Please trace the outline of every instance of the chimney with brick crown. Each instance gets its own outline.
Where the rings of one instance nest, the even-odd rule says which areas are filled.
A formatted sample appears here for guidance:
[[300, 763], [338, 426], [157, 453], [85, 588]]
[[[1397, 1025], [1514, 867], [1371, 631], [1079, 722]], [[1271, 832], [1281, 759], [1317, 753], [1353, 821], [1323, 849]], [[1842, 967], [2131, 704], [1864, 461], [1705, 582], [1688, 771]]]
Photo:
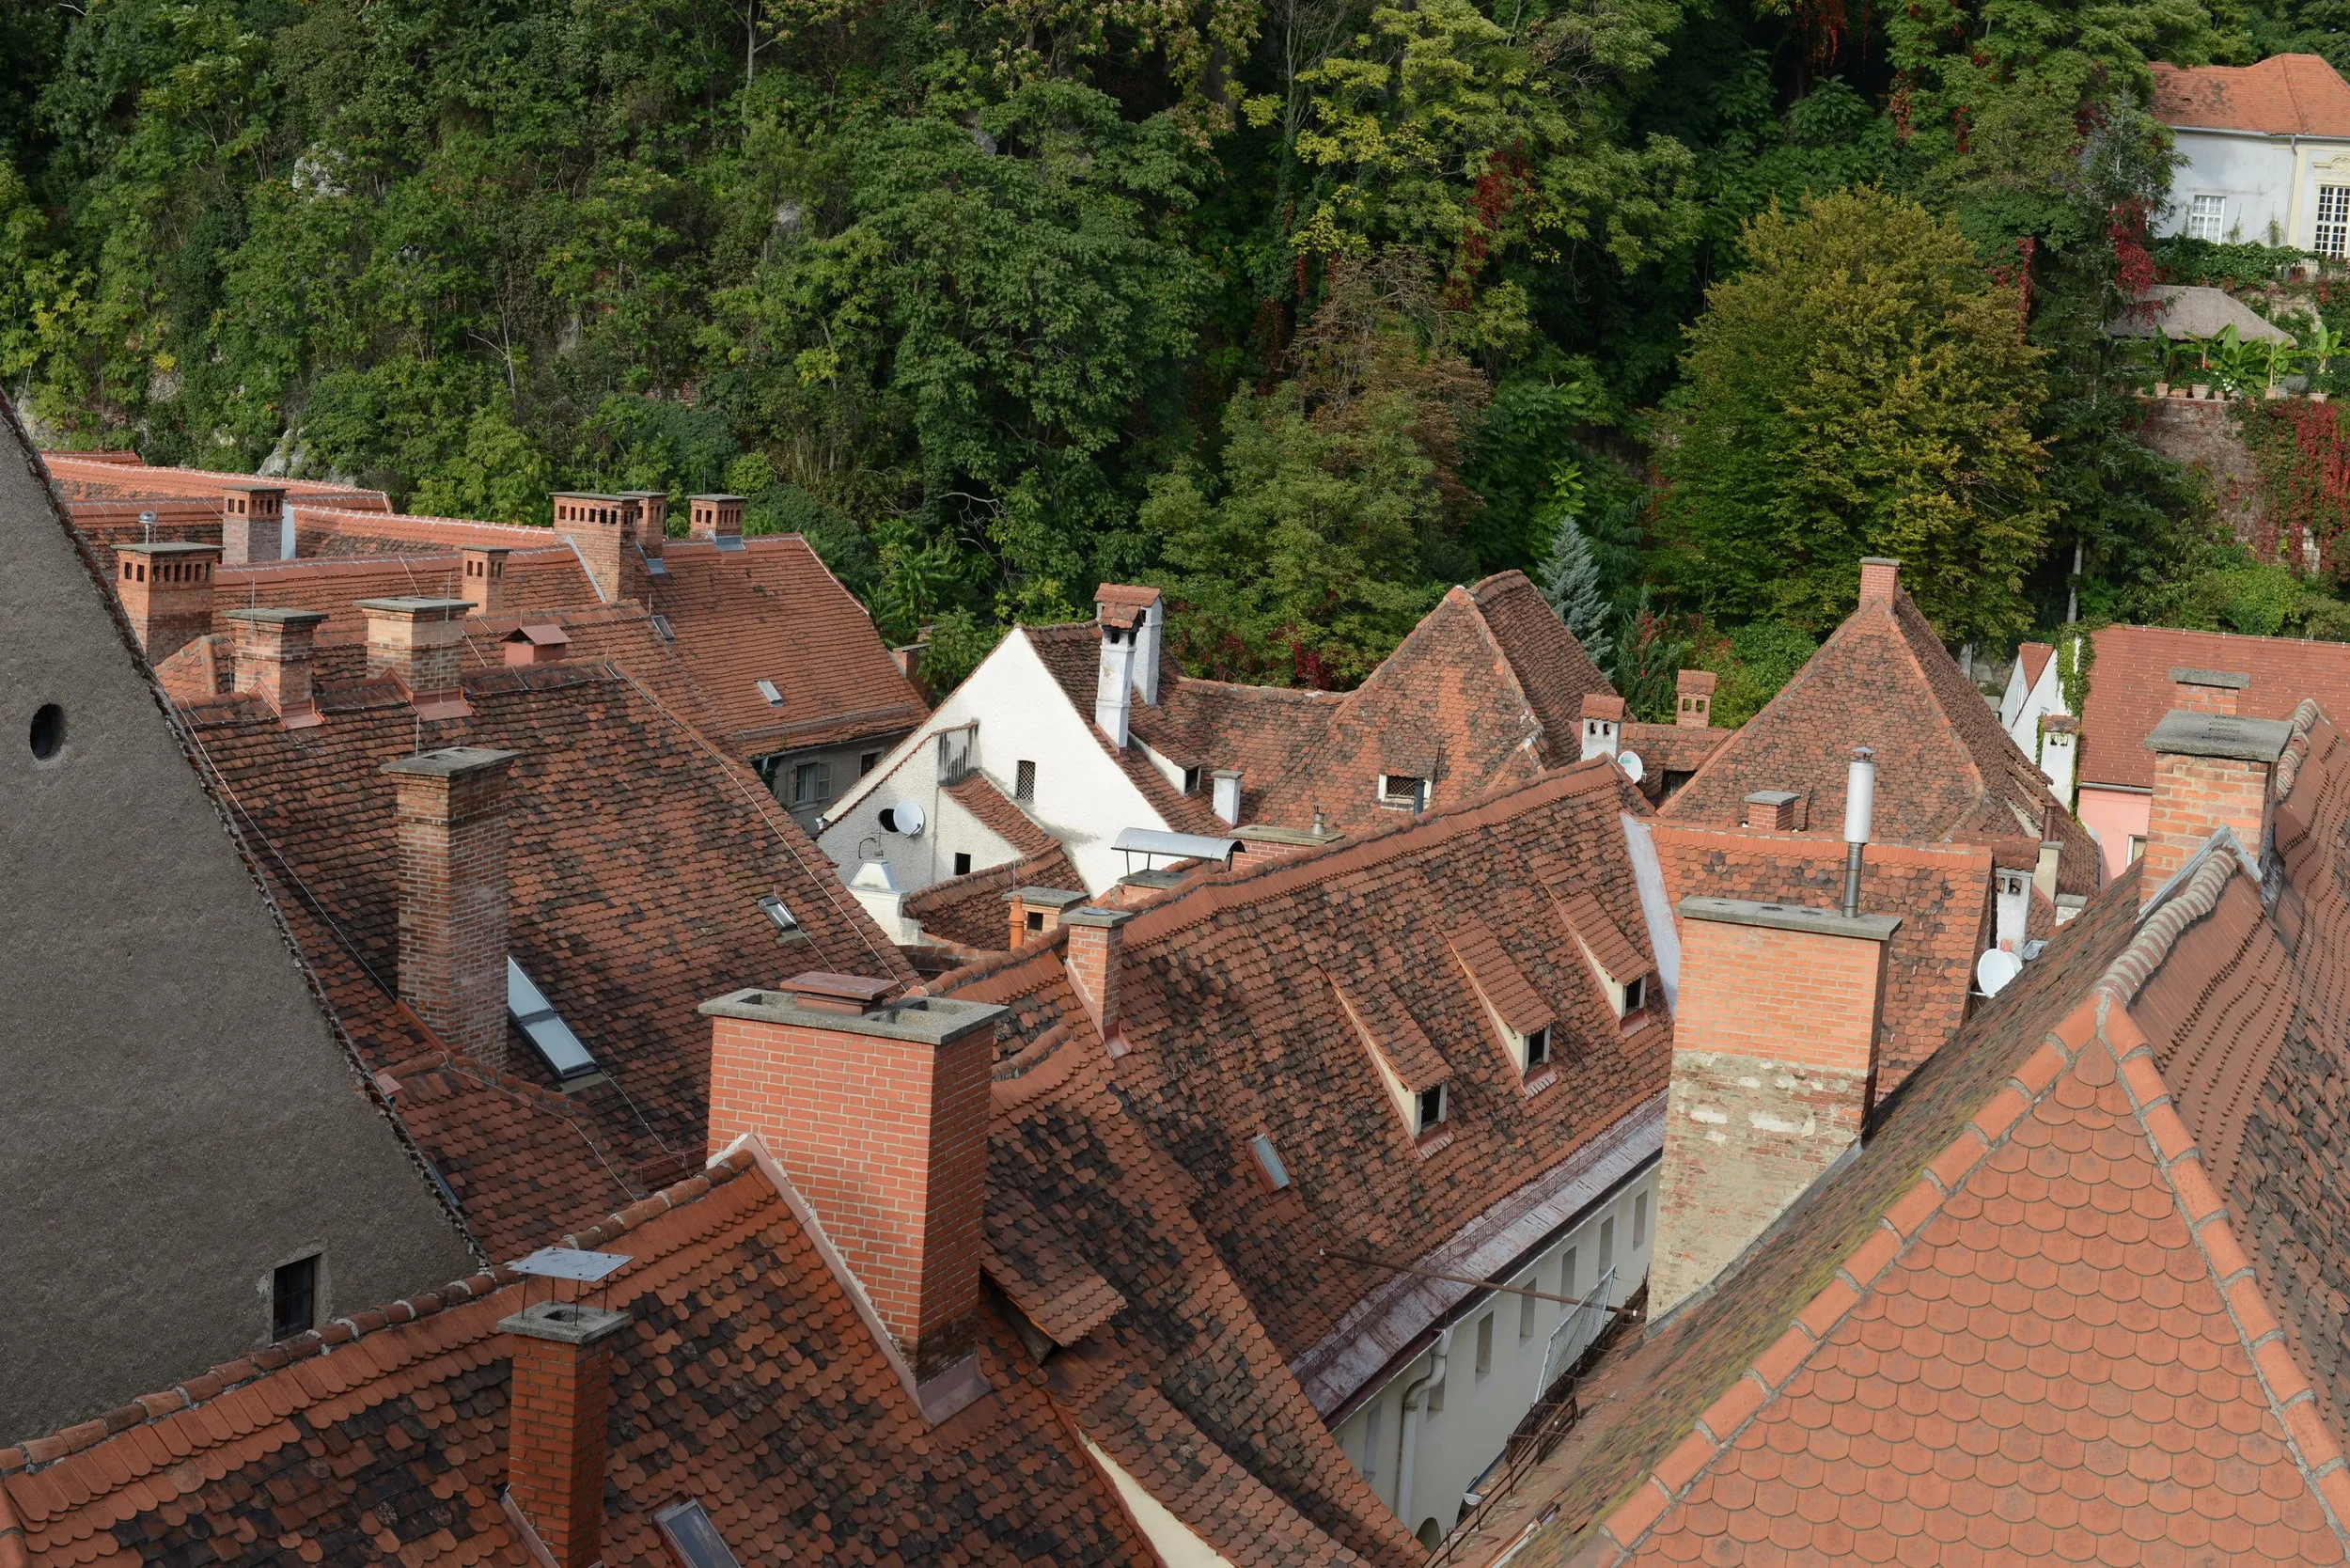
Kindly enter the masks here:
[[221, 555], [220, 547], [195, 543], [161, 542], [116, 544], [117, 564], [115, 585], [119, 601], [150, 666], [159, 665], [188, 644], [212, 632], [214, 605], [214, 572]]
[[368, 669], [370, 679], [392, 679], [422, 716], [434, 719], [463, 716], [472, 711], [462, 697], [460, 662], [465, 618], [473, 608], [466, 600], [407, 597], [356, 601], [368, 620]]
[[1621, 732], [1625, 712], [1623, 698], [1610, 694], [1586, 694], [1581, 700], [1580, 739], [1580, 760], [1588, 760], [1597, 757], [1616, 758], [1621, 750]]
[[507, 1039], [509, 773], [515, 752], [472, 747], [452, 747], [397, 760], [383, 766], [393, 782], [398, 849], [398, 993], [449, 1048], [495, 1070], [505, 1062]]
[[1794, 792], [1763, 790], [1750, 792], [1743, 797], [1740, 825], [1747, 828], [1771, 832], [1790, 832], [1798, 830], [1802, 796]]
[[642, 558], [634, 548], [642, 502], [624, 495], [592, 493], [557, 493], [551, 496], [554, 533], [569, 538], [580, 554], [600, 597], [606, 603], [643, 598], [646, 591]]
[[1677, 701], [1676, 724], [1679, 728], [1704, 729], [1711, 728], [1710, 705], [1719, 679], [1715, 672], [1700, 669], [1685, 668], [1677, 673]]
[[1113, 1055], [1123, 1055], [1124, 1043], [1120, 1030], [1120, 979], [1121, 961], [1121, 927], [1134, 917], [1134, 912], [1088, 906], [1063, 914], [1060, 924], [1069, 930], [1063, 962], [1079, 998]]
[[1085, 893], [1026, 886], [1005, 896], [1009, 908], [1009, 949], [1018, 949], [1026, 943], [1046, 938], [1058, 929], [1063, 912], [1086, 902]]
[[666, 510], [669, 499], [666, 492], [636, 491], [620, 493], [622, 499], [635, 504], [634, 537], [639, 548], [648, 558], [659, 558], [666, 534]]
[[506, 549], [492, 547], [467, 547], [461, 552], [461, 595], [471, 606], [474, 614], [487, 617], [501, 613], [503, 606], [503, 576], [509, 553]]
[[2238, 694], [2249, 685], [2249, 676], [2245, 674], [2187, 667], [2173, 667], [2169, 673], [2174, 687], [2174, 704], [2177, 710], [2232, 715], [2237, 712]]
[[628, 1312], [553, 1300], [537, 1303], [499, 1322], [497, 1328], [514, 1339], [508, 1408], [508, 1508], [519, 1511], [557, 1568], [588, 1568], [602, 1558], [607, 1430], [612, 1401], [610, 1368], [618, 1332], [631, 1322]]
[[1656, 1247], [1651, 1278], [1652, 1315], [1657, 1318], [1708, 1285], [1859, 1138], [1873, 1098], [1888, 942], [1900, 920], [1881, 916], [1718, 898], [1687, 898], [1679, 904], [1682, 956], [1659, 1190]]
[[2154, 754], [2154, 776], [2141, 870], [2141, 898], [2148, 901], [2224, 825], [2250, 856], [2261, 855], [2267, 826], [2273, 770], [2289, 739], [2292, 728], [2286, 721], [2242, 718], [2232, 712], [2239, 677], [2219, 677], [2205, 671], [2181, 671], [2180, 692], [2217, 693], [2210, 700], [2227, 702], [2229, 711], [2183, 707], [2168, 713], [2143, 744]]
[[226, 613], [234, 629], [234, 690], [258, 697], [277, 713], [284, 729], [310, 728], [323, 722], [314, 702], [314, 659], [317, 629], [329, 618], [323, 613], [292, 609], [247, 608]]
[[1128, 676], [1135, 695], [1145, 706], [1155, 706], [1159, 700], [1158, 685], [1165, 610], [1163, 594], [1159, 588], [1118, 584], [1104, 584], [1096, 590], [1097, 623], [1104, 628], [1105, 643], [1110, 627], [1124, 633], [1134, 651]]
[[1889, 608], [1897, 596], [1900, 562], [1896, 559], [1882, 557], [1864, 557], [1860, 563], [1858, 607], [1881, 606]]
[[744, 497], [731, 494], [702, 494], [688, 497], [690, 536], [702, 541], [740, 541], [745, 503]]
[[995, 1027], [1002, 1007], [944, 997], [891, 997], [892, 980], [808, 972], [774, 988], [745, 989], [700, 1005], [713, 1023], [708, 1151], [714, 1158], [744, 1135], [757, 1135], [806, 1198], [912, 1368], [924, 1408], [935, 1421], [980, 1391], [972, 1356], [980, 1301], [980, 1255]]
[[243, 564], [280, 559], [286, 553], [283, 548], [284, 490], [281, 486], [258, 482], [230, 482], [223, 485], [223, 563]]

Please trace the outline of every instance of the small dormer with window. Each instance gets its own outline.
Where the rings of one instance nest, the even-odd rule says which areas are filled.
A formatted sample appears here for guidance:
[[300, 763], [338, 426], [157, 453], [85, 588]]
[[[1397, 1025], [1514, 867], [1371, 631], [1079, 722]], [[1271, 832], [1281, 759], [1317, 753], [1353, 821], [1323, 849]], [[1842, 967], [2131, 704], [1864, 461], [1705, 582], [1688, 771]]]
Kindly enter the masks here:
[[1380, 776], [1380, 805], [1386, 808], [1405, 810], [1417, 813], [1426, 808], [1429, 780], [1423, 776], [1387, 773]]
[[1341, 1011], [1389, 1098], [1403, 1132], [1423, 1158], [1449, 1145], [1452, 1137], [1451, 1069], [1411, 1015], [1384, 985], [1374, 980], [1352, 979], [1331, 982]]
[[1560, 882], [1550, 888], [1574, 946], [1605, 997], [1623, 1034], [1630, 1034], [1645, 1027], [1654, 967], [1606, 913], [1592, 893]]
[[1534, 1094], [1555, 1083], [1555, 1032], [1558, 1020], [1554, 1010], [1536, 993], [1484, 923], [1473, 920], [1457, 925], [1447, 936], [1450, 946], [1519, 1077], [1524, 1093]]

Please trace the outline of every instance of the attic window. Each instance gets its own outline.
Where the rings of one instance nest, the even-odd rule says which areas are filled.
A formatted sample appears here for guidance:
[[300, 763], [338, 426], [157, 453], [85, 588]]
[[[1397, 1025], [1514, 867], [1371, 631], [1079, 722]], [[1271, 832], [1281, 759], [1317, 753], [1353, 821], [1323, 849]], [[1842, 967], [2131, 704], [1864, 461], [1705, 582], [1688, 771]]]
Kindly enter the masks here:
[[1548, 1062], [1550, 1051], [1550, 1026], [1545, 1026], [1529, 1030], [1523, 1038], [1523, 1069], [1530, 1075], [1535, 1069]]
[[1557, 1016], [1549, 1005], [1536, 993], [1484, 923], [1469, 919], [1449, 933], [1449, 942], [1530, 1093], [1555, 1080], [1549, 1070]]
[[674, 643], [674, 630], [666, 615], [656, 613], [650, 616], [650, 623], [657, 636], [665, 643]]
[[1419, 1092], [1416, 1098], [1417, 1116], [1414, 1130], [1415, 1136], [1425, 1135], [1446, 1120], [1446, 1086], [1440, 1083]]
[[1026, 802], [1034, 800], [1036, 771], [1036, 763], [1032, 760], [1023, 760], [1016, 762], [1014, 800]]
[[1653, 967], [1590, 892], [1578, 889], [1570, 882], [1553, 883], [1551, 890], [1569, 933], [1590, 973], [1598, 982], [1616, 1018], [1629, 1029], [1636, 1029], [1645, 1021], [1640, 1016], [1646, 1004], [1646, 980]]
[[1359, 975], [1331, 982], [1342, 1014], [1353, 1027], [1393, 1105], [1402, 1128], [1426, 1155], [1449, 1141], [1449, 1131], [1444, 1130], [1449, 1108], [1449, 1065], [1397, 997], [1377, 978]]
[[280, 1341], [310, 1330], [316, 1324], [319, 1256], [314, 1254], [276, 1267], [272, 1279], [272, 1342]]
[[757, 688], [762, 698], [772, 706], [779, 707], [783, 705], [783, 698], [776, 684], [771, 680], [761, 679], [756, 682]]
[[697, 1498], [682, 1498], [655, 1509], [653, 1518], [668, 1548], [683, 1568], [741, 1568], [737, 1560]]
[[1288, 1189], [1291, 1184], [1291, 1178], [1281, 1158], [1267, 1136], [1260, 1133], [1250, 1138], [1250, 1149], [1270, 1189], [1277, 1192]]
[[1417, 813], [1424, 808], [1427, 801], [1427, 780], [1421, 776], [1388, 774], [1381, 776], [1381, 805], [1386, 808], [1407, 809]]
[[511, 1022], [521, 1030], [559, 1083], [593, 1074], [599, 1068], [590, 1053], [510, 955], [508, 964], [508, 1010]]
[[759, 908], [776, 927], [780, 933], [794, 934], [800, 932], [800, 924], [779, 897], [771, 894], [762, 896], [756, 901]]
[[1202, 769], [1195, 765], [1185, 767], [1183, 771], [1183, 793], [1189, 795], [1197, 792], [1202, 775]]
[[1642, 1011], [1645, 1005], [1645, 993], [1647, 977], [1643, 975], [1628, 981], [1624, 987], [1623, 1011], [1626, 1015]]

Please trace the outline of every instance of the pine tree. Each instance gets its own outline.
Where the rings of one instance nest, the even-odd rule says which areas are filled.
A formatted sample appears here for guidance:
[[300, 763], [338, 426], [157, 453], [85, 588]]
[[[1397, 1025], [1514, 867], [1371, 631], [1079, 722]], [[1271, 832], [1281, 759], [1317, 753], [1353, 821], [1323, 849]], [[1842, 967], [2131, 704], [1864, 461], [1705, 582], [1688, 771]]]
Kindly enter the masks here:
[[1540, 586], [1543, 595], [1594, 664], [1606, 669], [1613, 645], [1606, 628], [1613, 609], [1601, 590], [1598, 569], [1588, 541], [1571, 510], [1562, 510], [1549, 553], [1540, 569]]

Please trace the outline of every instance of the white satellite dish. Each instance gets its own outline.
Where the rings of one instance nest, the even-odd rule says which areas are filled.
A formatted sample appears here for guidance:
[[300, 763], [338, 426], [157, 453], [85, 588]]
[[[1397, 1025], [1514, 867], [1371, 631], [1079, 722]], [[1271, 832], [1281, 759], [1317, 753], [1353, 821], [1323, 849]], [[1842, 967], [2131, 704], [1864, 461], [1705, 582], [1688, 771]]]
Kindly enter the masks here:
[[1644, 778], [1645, 764], [1637, 753], [1627, 751], [1620, 753], [1617, 760], [1620, 766], [1630, 780], [1637, 784]]
[[1975, 971], [1978, 987], [1986, 996], [1995, 996], [2015, 979], [2023, 967], [2022, 961], [2012, 952], [1996, 948], [1986, 950], [1980, 956]]
[[924, 814], [918, 804], [903, 802], [883, 809], [879, 815], [879, 824], [885, 831], [911, 838], [919, 837], [925, 825]]

